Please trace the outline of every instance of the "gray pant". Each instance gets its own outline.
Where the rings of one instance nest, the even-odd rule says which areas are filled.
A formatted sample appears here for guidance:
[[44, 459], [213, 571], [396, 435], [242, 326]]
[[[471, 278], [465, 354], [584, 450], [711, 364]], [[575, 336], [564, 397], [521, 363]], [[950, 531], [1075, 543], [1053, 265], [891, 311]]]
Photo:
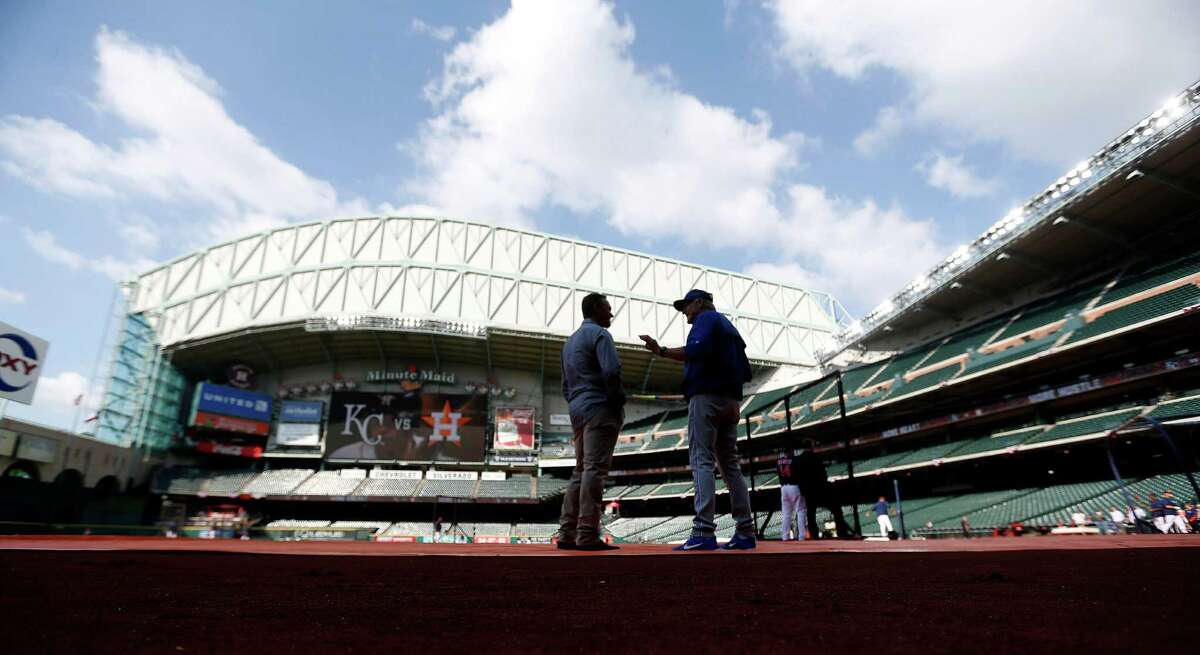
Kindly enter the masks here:
[[575, 467], [563, 500], [560, 521], [559, 540], [584, 544], [594, 543], [598, 540], [605, 479], [611, 467], [613, 452], [623, 420], [621, 413], [603, 407], [586, 421], [577, 421], [572, 417], [574, 436], [573, 440], [576, 459]]
[[713, 536], [715, 532], [714, 510], [716, 500], [714, 466], [719, 470], [728, 488], [738, 536], [755, 536], [755, 529], [748, 490], [740, 468], [736, 442], [740, 416], [739, 401], [722, 396], [709, 394], [698, 394], [689, 400], [689, 457], [694, 481], [695, 509], [692, 536]]

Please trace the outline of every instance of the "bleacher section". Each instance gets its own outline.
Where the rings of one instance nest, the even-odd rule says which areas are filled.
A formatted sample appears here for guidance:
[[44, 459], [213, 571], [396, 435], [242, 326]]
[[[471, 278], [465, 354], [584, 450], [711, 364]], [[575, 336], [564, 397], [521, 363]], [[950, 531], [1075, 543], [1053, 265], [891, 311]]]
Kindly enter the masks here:
[[532, 478], [528, 476], [514, 476], [504, 480], [480, 480], [477, 492], [477, 497], [484, 498], [532, 498]]
[[339, 496], [350, 495], [364, 480], [360, 478], [343, 477], [339, 471], [318, 471], [299, 484], [291, 493], [297, 495], [332, 496]]
[[468, 498], [473, 496], [477, 484], [477, 480], [431, 480], [427, 479], [419, 490], [417, 495], [421, 497], [455, 497]]
[[413, 496], [421, 483], [421, 479], [368, 478], [354, 491], [353, 495], [370, 496], [385, 496], [402, 497]]
[[241, 492], [253, 495], [286, 495], [290, 493], [314, 472], [308, 469], [277, 469], [263, 472], [251, 481], [243, 488]]

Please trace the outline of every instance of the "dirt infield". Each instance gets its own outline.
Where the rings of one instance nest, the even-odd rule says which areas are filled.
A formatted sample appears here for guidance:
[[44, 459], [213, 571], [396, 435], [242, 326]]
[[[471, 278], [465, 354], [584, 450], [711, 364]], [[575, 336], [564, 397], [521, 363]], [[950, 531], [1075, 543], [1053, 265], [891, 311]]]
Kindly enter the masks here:
[[[1200, 637], [1200, 622], [1193, 617], [1200, 539], [1183, 536], [1128, 538], [1030, 538], [943, 542], [768, 544], [757, 553], [665, 554], [665, 546], [623, 547], [620, 558], [602, 554], [563, 555], [547, 546], [457, 546], [355, 543], [299, 543], [90, 538], [1, 538], [0, 553], [4, 590], [0, 597], [0, 620], [6, 652], [344, 652], [401, 648], [432, 652], [818, 652], [831, 651], [931, 653], [1061, 651], [1115, 652], [1151, 648], [1156, 652], [1192, 652]], [[268, 548], [291, 556], [279, 557], [253, 552]]]

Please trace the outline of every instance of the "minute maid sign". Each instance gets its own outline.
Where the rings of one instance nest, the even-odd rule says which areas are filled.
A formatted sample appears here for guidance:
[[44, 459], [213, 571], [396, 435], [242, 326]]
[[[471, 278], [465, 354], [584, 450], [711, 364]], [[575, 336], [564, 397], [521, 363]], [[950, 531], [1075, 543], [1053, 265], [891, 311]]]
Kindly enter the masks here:
[[455, 384], [455, 373], [429, 370], [418, 370], [414, 365], [406, 369], [392, 370], [376, 370], [368, 371], [366, 375], [366, 382], [405, 382], [447, 384]]
[[0, 321], [0, 398], [31, 405], [37, 382], [42, 370], [48, 349], [48, 342]]

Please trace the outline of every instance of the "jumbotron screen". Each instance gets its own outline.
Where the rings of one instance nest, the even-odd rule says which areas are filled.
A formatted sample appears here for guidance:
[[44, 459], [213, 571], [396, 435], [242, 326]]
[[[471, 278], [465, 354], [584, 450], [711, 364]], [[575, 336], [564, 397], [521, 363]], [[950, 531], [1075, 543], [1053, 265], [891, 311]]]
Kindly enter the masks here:
[[461, 394], [429, 394], [413, 392], [334, 392], [331, 398], [325, 436], [327, 460], [434, 462], [480, 462], [484, 460], [487, 417], [485, 397]]

